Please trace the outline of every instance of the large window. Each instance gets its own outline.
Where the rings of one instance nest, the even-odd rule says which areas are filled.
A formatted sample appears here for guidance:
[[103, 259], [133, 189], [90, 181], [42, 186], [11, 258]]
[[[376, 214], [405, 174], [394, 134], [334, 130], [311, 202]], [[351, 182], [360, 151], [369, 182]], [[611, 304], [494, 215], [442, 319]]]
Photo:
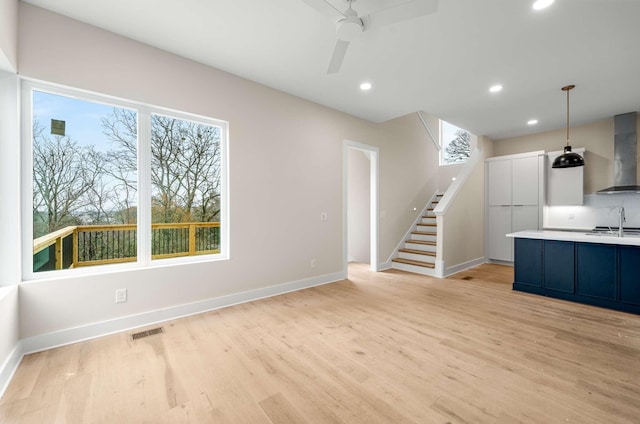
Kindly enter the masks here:
[[440, 120], [440, 133], [441, 151], [440, 164], [443, 165], [467, 162], [471, 154], [471, 134], [467, 131], [449, 123], [443, 120]]
[[25, 150], [25, 184], [31, 193], [23, 206], [31, 214], [25, 214], [26, 253], [25, 276], [55, 271], [99, 266], [124, 267], [127, 262], [145, 266], [158, 261], [184, 262], [225, 257], [226, 235], [225, 219], [226, 193], [226, 163], [225, 159], [227, 127], [225, 122], [103, 97], [24, 82], [25, 121], [23, 128], [28, 137]]

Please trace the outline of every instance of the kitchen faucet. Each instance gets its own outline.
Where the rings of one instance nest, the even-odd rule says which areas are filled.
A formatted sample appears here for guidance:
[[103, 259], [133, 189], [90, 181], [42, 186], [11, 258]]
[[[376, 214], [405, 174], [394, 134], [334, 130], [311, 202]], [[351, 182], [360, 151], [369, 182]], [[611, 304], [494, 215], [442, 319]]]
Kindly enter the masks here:
[[623, 224], [626, 221], [625, 214], [624, 206], [621, 206], [619, 210], [619, 220], [618, 237], [624, 237]]

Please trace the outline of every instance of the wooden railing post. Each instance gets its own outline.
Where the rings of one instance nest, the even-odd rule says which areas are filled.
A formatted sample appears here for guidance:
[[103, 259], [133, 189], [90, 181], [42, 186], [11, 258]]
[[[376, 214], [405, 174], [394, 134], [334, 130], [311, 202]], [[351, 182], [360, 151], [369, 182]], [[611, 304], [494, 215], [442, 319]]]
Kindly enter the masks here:
[[62, 240], [64, 239], [61, 237], [57, 237], [55, 243], [55, 257], [56, 261], [55, 265], [55, 269], [58, 270], [62, 269], [63, 261]]
[[196, 251], [196, 228], [195, 224], [190, 224], [189, 227], [189, 256], [191, 256], [195, 255]]
[[74, 229], [72, 237], [73, 237], [73, 244], [72, 263], [70, 267], [70, 268], [74, 268], [78, 262], [78, 233], [77, 229], [78, 228]]

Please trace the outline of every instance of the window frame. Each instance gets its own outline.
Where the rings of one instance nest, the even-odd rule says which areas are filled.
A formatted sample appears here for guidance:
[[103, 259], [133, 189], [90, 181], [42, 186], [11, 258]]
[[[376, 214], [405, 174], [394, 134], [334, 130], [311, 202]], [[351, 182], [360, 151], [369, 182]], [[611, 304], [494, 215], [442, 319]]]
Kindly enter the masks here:
[[439, 138], [440, 144], [439, 161], [439, 165], [442, 166], [458, 165], [467, 163], [469, 161], [470, 157], [463, 161], [451, 162], [446, 162], [445, 160], [446, 148], [449, 143], [445, 144], [443, 138], [443, 123], [445, 123], [468, 133], [470, 137], [470, 156], [472, 151], [471, 141], [473, 141], [473, 134], [467, 130], [463, 128], [458, 127], [443, 119], [439, 119]]
[[[65, 278], [83, 275], [99, 274], [196, 263], [220, 261], [229, 259], [229, 174], [228, 159], [229, 123], [223, 120], [157, 106], [74, 88], [22, 77], [20, 82], [21, 168], [21, 191], [22, 281]], [[33, 266], [33, 90], [56, 95], [128, 109], [135, 110], [138, 117], [137, 178], [137, 256], [134, 262], [90, 266], [68, 269], [34, 272]], [[152, 191], [151, 172], [151, 119], [152, 113], [220, 128], [220, 253], [157, 259], [151, 257], [151, 237], [152, 233], [151, 196]]]

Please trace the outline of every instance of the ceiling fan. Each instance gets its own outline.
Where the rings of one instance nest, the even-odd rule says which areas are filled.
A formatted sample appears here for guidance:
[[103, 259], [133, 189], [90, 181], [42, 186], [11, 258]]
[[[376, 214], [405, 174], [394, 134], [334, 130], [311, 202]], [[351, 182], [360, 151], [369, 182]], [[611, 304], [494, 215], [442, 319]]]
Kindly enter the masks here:
[[305, 3], [325, 15], [333, 19], [337, 19], [336, 26], [337, 40], [327, 72], [329, 74], [337, 73], [341, 66], [350, 42], [356, 39], [360, 33], [420, 16], [436, 12], [438, 8], [438, 0], [407, 0], [397, 5], [359, 17], [357, 12], [352, 7], [352, 3], [357, 0], [344, 0], [348, 5], [347, 10], [341, 11], [327, 0], [301, 0]]

